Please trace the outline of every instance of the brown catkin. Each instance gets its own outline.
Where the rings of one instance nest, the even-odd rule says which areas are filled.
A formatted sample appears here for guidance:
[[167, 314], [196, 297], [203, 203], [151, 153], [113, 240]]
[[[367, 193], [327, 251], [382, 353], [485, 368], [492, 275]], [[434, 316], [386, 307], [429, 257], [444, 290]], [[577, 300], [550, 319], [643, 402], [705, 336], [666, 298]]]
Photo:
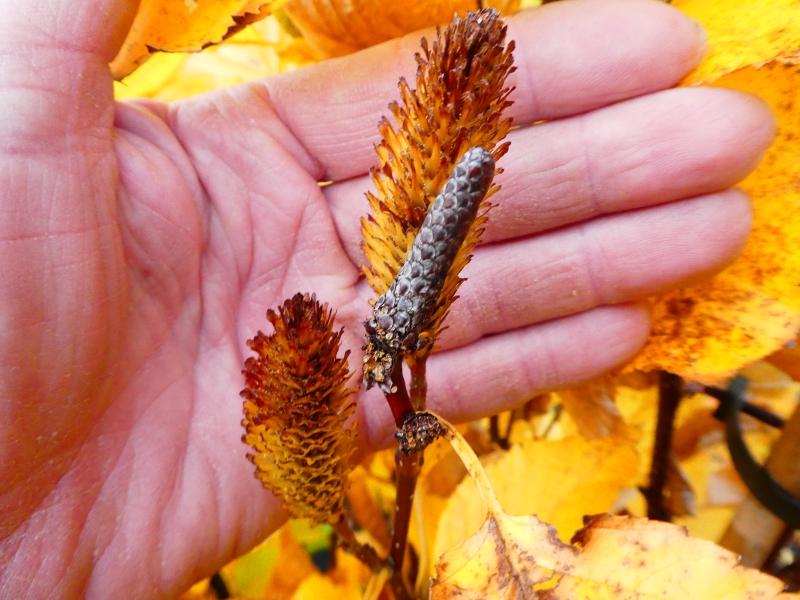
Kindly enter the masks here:
[[[390, 287], [374, 304], [372, 317], [365, 324], [369, 339], [365, 361], [365, 378], [368, 386], [378, 383], [384, 384], [397, 360], [403, 353], [417, 350], [420, 345], [420, 333], [428, 327], [451, 265], [477, 214], [480, 205], [490, 186], [494, 173], [494, 159], [489, 151], [479, 146], [468, 150], [454, 167], [442, 190], [433, 202], [413, 243], [407, 258]], [[382, 360], [373, 361], [377, 353]]]
[[[513, 41], [506, 40], [506, 26], [495, 10], [483, 9], [455, 18], [447, 27], [438, 29], [432, 41], [422, 40], [422, 49], [416, 56], [418, 66], [414, 84], [400, 78], [400, 99], [390, 105], [391, 118], [382, 119], [379, 125], [381, 140], [376, 147], [378, 163], [371, 171], [374, 190], [367, 193], [371, 213], [362, 220], [363, 250], [368, 263], [363, 270], [367, 280], [378, 295], [385, 293], [392, 284], [406, 260], [430, 207], [457, 163], [469, 149], [479, 147], [489, 150], [496, 162], [506, 153], [509, 143], [503, 140], [511, 125], [511, 119], [502, 115], [511, 103], [507, 77], [513, 70]], [[463, 280], [460, 276], [482, 234], [489, 207], [487, 200], [499, 187], [491, 185], [450, 267], [428, 323], [418, 337], [434, 341]], [[371, 371], [372, 381], [379, 382], [384, 354], [377, 350], [365, 362], [365, 371]], [[414, 353], [405, 353], [405, 359], [411, 364], [423, 363], [434, 345], [426, 342]]]
[[281, 498], [291, 514], [296, 517], [306, 517], [318, 522], [334, 521], [341, 514], [355, 441], [352, 417], [355, 407], [352, 397], [354, 390], [345, 386], [349, 376], [347, 352], [339, 356], [342, 331], [333, 331], [334, 314], [326, 304], [318, 302], [313, 295], [296, 294], [281, 305], [277, 311], [269, 310], [267, 316], [275, 331], [269, 336], [259, 331], [247, 344], [257, 354], [246, 359], [244, 366], [245, 388], [240, 394], [244, 398], [243, 441], [254, 450], [246, 456], [255, 466], [255, 474], [264, 486]]

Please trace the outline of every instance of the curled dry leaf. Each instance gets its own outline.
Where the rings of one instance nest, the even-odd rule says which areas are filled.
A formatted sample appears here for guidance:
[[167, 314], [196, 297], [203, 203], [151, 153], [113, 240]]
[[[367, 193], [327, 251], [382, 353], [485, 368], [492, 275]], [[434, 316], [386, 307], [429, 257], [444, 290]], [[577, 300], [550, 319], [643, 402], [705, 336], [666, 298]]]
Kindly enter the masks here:
[[355, 406], [352, 397], [354, 390], [346, 387], [348, 378], [347, 353], [338, 357], [342, 331], [333, 332], [333, 312], [313, 296], [296, 294], [275, 311], [269, 310], [266, 315], [276, 331], [268, 336], [260, 332], [247, 344], [257, 355], [246, 360], [244, 372], [247, 387], [240, 393], [244, 399], [243, 441], [255, 450], [246, 456], [256, 467], [256, 475], [268, 489], [281, 498], [292, 516], [309, 518], [318, 522], [332, 522], [340, 515], [355, 445], [355, 432], [351, 419]]
[[118, 80], [129, 74], [148, 59], [156, 51], [197, 51], [211, 44], [219, 43], [248, 24], [267, 16], [272, 9], [285, 0], [141, 0], [132, 25], [124, 42], [110, 65], [113, 76]]
[[562, 390], [557, 391], [557, 396], [583, 436], [590, 439], [596, 439], [620, 432], [625, 427], [621, 414], [615, 403], [616, 386], [614, 380], [611, 376], [605, 375]]
[[572, 544], [564, 544], [557, 537], [554, 530], [535, 517], [513, 517], [503, 512], [478, 459], [463, 439], [450, 427], [449, 434], [454, 449], [461, 457], [486, 502], [488, 515], [480, 530], [460, 546], [449, 551], [441, 557], [431, 589], [431, 599], [438, 600], [453, 598], [506, 598], [535, 597], [540, 593], [554, 599], [640, 598], [647, 597], [659, 598], [719, 600], [790, 597], [781, 593], [784, 584], [778, 579], [740, 565], [734, 554], [709, 542], [688, 537], [684, 529], [671, 524], [627, 517], [604, 515], [592, 518], [586, 526], [573, 537]]
[[[449, 23], [454, 13], [463, 14], [479, 5], [475, 0], [397, 0], [393, 2], [378, 0], [289, 0], [284, 9], [294, 26], [298, 29], [306, 40], [323, 55], [343, 55], [427, 27]], [[482, 6], [495, 8], [505, 14], [510, 14], [519, 8], [521, 0], [487, 0]]]
[[120, 99], [147, 97], [165, 101], [171, 101], [226, 87], [256, 80], [301, 67], [316, 62], [310, 50], [300, 38], [296, 38], [284, 30], [275, 16], [271, 16], [247, 27], [228, 42], [208, 47], [196, 53], [156, 53], [129, 75], [115, 84], [115, 98]]
[[767, 102], [778, 119], [778, 134], [759, 166], [740, 186], [753, 200], [754, 216], [752, 233], [740, 256], [723, 272], [697, 285], [672, 292], [655, 299], [653, 307], [653, 329], [647, 344], [628, 368], [645, 370], [664, 369], [692, 380], [716, 383], [743, 367], [776, 351], [796, 336], [800, 322], [800, 255], [797, 250], [800, 245], [800, 163], [797, 159], [797, 140], [800, 135], [800, 112], [795, 108], [800, 81], [800, 5], [790, 0], [772, 0], [765, 2], [730, 2], [699, 0], [676, 0], [674, 4], [706, 25], [709, 32], [709, 57], [687, 80], [686, 84], [711, 84], [752, 93]]
[[[423, 38], [422, 53], [417, 54], [416, 86], [413, 90], [403, 78], [400, 83], [401, 102], [389, 105], [396, 125], [383, 118], [379, 126], [381, 141], [376, 147], [380, 165], [371, 171], [376, 192], [367, 194], [371, 210], [370, 216], [362, 220], [363, 246], [369, 265], [365, 269], [367, 280], [379, 295], [387, 291], [407, 259], [409, 251], [433, 200], [443, 187], [457, 160], [473, 147], [488, 149], [496, 162], [506, 151], [508, 143], [500, 143], [509, 130], [511, 120], [502, 118], [502, 111], [510, 105], [506, 78], [513, 69], [513, 42], [505, 43], [506, 29], [495, 10], [482, 10], [454, 20], [445, 30], [439, 30], [431, 45]], [[481, 234], [486, 216], [480, 210], [453, 261], [428, 324], [421, 329], [420, 336], [434, 339], [462, 280], [459, 276]], [[431, 349], [430, 343], [420, 350], [418, 356], [427, 356]], [[498, 188], [492, 185], [487, 194], [487, 198]]]

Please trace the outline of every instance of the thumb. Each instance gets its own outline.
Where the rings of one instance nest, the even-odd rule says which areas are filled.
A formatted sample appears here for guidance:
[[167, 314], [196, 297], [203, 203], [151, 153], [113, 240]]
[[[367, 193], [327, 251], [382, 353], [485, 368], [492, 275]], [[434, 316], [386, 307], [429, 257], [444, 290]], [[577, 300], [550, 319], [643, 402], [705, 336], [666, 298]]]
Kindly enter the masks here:
[[21, 2], [17, 0], [0, 0], [0, 47], [12, 54], [23, 55], [35, 48], [37, 52], [49, 49], [65, 52], [80, 52], [107, 64], [112, 59], [121, 45], [137, 11], [139, 0], [38, 0], [34, 2]]
[[0, 141], [11, 139], [15, 146], [30, 140], [41, 142], [44, 137], [61, 138], [89, 131], [96, 134], [98, 127], [111, 127], [112, 82], [107, 65], [122, 43], [138, 7], [138, 0], [38, 0], [34, 1], [0, 0], [0, 83], [0, 107], [5, 115], [14, 117], [0, 120]]
[[3, 505], [14, 510], [0, 510], [0, 540], [19, 525], [60, 480], [71, 461], [54, 462], [56, 456], [68, 456], [82, 441], [105, 406], [101, 391], [106, 354], [120, 326], [102, 328], [97, 323], [122, 323], [124, 275], [115, 225], [116, 162], [113, 145], [113, 88], [108, 62], [121, 42], [137, 8], [136, 0], [0, 0], [0, 163], [0, 274], [0, 413], [7, 416], [0, 420], [0, 481], [4, 481]]

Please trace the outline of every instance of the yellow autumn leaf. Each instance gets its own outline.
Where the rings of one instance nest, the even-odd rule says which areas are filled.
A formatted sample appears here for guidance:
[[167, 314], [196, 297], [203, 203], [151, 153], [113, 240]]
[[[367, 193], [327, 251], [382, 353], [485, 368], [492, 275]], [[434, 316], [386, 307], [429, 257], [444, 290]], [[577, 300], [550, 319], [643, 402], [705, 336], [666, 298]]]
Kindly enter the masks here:
[[[581, 526], [584, 515], [610, 510], [622, 491], [637, 484], [637, 456], [633, 440], [614, 436], [591, 440], [576, 435], [559, 440], [527, 440], [505, 452], [497, 452], [484, 457], [485, 470], [501, 504], [506, 512], [519, 515], [533, 514], [553, 525], [563, 538], [567, 539]], [[446, 550], [459, 544], [478, 529], [485, 516], [485, 506], [480, 494], [470, 478], [466, 478], [449, 498], [440, 518], [432, 556], [434, 560]]]
[[[580, 549], [569, 571], [560, 576], [558, 582], [550, 591], [551, 597], [558, 599], [637, 598], [647, 597], [669, 599], [701, 598], [705, 600], [722, 600], [792, 597], [782, 593], [784, 583], [759, 571], [741, 566], [736, 555], [708, 541], [690, 538], [682, 528], [672, 524], [633, 518], [605, 515], [594, 519], [572, 540]], [[609, 565], [620, 565], [625, 568], [609, 568]]]
[[800, 42], [800, 3], [794, 0], [672, 0], [672, 5], [688, 16], [703, 24], [708, 36], [708, 50], [701, 65], [690, 74], [686, 82], [692, 84], [712, 81], [723, 75], [748, 66], [759, 66], [780, 57], [787, 59], [799, 58]]
[[[419, 557], [419, 566], [417, 576], [417, 588], [420, 592], [426, 588], [435, 562], [434, 545], [441, 516], [448, 503], [450, 497], [463, 479], [466, 472], [461, 461], [446, 440], [439, 439], [425, 449], [425, 458], [414, 495], [412, 523], [409, 533], [409, 541], [415, 549]], [[479, 432], [473, 428], [464, 430], [464, 434], [474, 447], [480, 445], [481, 440]]]
[[605, 375], [559, 391], [557, 396], [583, 436], [591, 439], [604, 437], [618, 431], [624, 427], [622, 417], [614, 401], [616, 390], [614, 379], [610, 375]]
[[[718, 541], [733, 517], [736, 504], [742, 500], [746, 494], [746, 490], [732, 466], [727, 448], [723, 440], [709, 445], [682, 462], [681, 466], [691, 485], [694, 495], [696, 506], [695, 514], [674, 517], [674, 523], [684, 526], [693, 537], [714, 541]], [[753, 442], [753, 436], [749, 436], [748, 442]]]
[[800, 347], [795, 340], [791, 346], [782, 349], [774, 353], [767, 358], [769, 362], [782, 371], [796, 380], [800, 380]]
[[684, 0], [674, 4], [702, 21], [709, 29], [710, 56], [686, 82], [691, 84], [710, 83], [714, 85], [753, 93], [767, 102], [777, 117], [778, 135], [758, 167], [741, 185], [753, 200], [754, 222], [752, 234], [739, 258], [720, 274], [700, 284], [663, 295], [653, 305], [653, 330], [646, 346], [628, 368], [641, 370], [664, 369], [689, 379], [714, 383], [732, 374], [743, 366], [767, 356], [794, 338], [800, 326], [800, 226], [800, 163], [797, 159], [797, 139], [800, 134], [800, 112], [794, 106], [800, 83], [800, 71], [795, 63], [800, 59], [800, 5], [796, 2], [773, 0], [769, 2], [729, 2], [701, 0]]
[[[301, 584], [317, 572], [309, 554], [293, 534], [289, 527], [285, 526], [270, 538], [277, 547], [277, 560], [269, 571], [268, 578], [261, 590], [261, 595], [267, 590], [272, 598], [290, 598]], [[239, 593], [245, 595], [248, 590], [238, 589]]]
[[115, 82], [115, 98], [120, 99], [146, 97], [166, 101], [172, 101], [201, 93], [267, 77], [304, 66], [316, 61], [308, 45], [300, 38], [293, 37], [280, 24], [276, 16], [272, 15], [249, 26], [221, 44], [208, 47], [197, 53], [156, 53], [150, 59], [121, 81]]
[[292, 600], [317, 600], [325, 598], [334, 598], [344, 600], [362, 600], [362, 593], [369, 581], [369, 571], [360, 561], [348, 553], [337, 549], [335, 560], [335, 568], [323, 575], [317, 572], [312, 574], [301, 583], [292, 596]]
[[450, 428], [449, 435], [454, 449], [460, 455], [486, 503], [488, 515], [479, 532], [441, 557], [431, 589], [432, 600], [486, 598], [516, 598], [546, 592], [548, 598], [570, 600], [637, 598], [702, 598], [706, 600], [722, 599], [789, 598], [789, 594], [782, 594], [783, 583], [778, 579], [740, 565], [736, 555], [709, 542], [690, 538], [682, 528], [670, 524], [626, 517], [605, 515], [594, 518], [574, 536], [572, 546], [560, 542], [552, 529], [535, 517], [512, 517], [503, 512], [480, 462], [463, 439]]
[[210, 44], [218, 43], [248, 23], [266, 16], [270, 8], [277, 7], [281, 0], [141, 0], [133, 22], [126, 38], [110, 66], [115, 79], [119, 79], [131, 73], [134, 69], [147, 60], [154, 51], [197, 51]]
[[[402, 0], [387, 2], [380, 0], [289, 0], [284, 9], [291, 22], [301, 33], [306, 41], [323, 56], [343, 55], [423, 28], [450, 22], [455, 12], [463, 16], [468, 10], [476, 10], [478, 4], [473, 0], [438, 0], [434, 1]], [[520, 0], [490, 0], [482, 3], [485, 8], [493, 7], [505, 14], [513, 13], [519, 8]]]
[[[693, 490], [697, 509], [695, 515], [676, 516], [675, 522], [686, 527], [692, 536], [714, 541], [718, 541], [730, 522], [737, 504], [745, 497], [746, 489], [733, 467], [723, 432], [724, 425], [712, 416], [719, 402], [703, 394], [692, 394], [684, 397], [677, 412], [673, 436], [673, 451]], [[654, 383], [638, 387], [619, 383], [616, 388], [615, 400], [630, 433], [636, 441], [640, 461], [638, 478], [640, 485], [645, 483], [649, 473], [658, 406], [658, 389]], [[800, 385], [766, 362], [758, 362], [739, 372], [748, 379], [748, 401], [786, 418], [796, 407]], [[780, 431], [743, 416], [744, 437], [748, 447], [758, 461], [765, 459]], [[646, 511], [642, 497], [636, 494], [625, 507], [633, 514], [644, 514]]]

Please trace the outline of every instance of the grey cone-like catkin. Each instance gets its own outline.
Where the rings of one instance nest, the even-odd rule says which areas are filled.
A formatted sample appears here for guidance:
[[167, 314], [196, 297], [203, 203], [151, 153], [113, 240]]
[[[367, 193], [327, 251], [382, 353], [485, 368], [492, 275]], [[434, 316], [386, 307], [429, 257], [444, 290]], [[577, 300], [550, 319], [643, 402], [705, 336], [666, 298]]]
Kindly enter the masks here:
[[451, 265], [476, 216], [481, 202], [488, 190], [494, 174], [494, 161], [490, 152], [478, 146], [467, 151], [455, 166], [443, 189], [432, 204], [414, 241], [407, 259], [390, 287], [375, 303], [372, 317], [365, 325], [372, 349], [384, 355], [383, 366], [378, 372], [369, 369], [365, 371], [366, 384], [384, 383], [401, 352], [415, 350], [419, 336], [432, 316]]

